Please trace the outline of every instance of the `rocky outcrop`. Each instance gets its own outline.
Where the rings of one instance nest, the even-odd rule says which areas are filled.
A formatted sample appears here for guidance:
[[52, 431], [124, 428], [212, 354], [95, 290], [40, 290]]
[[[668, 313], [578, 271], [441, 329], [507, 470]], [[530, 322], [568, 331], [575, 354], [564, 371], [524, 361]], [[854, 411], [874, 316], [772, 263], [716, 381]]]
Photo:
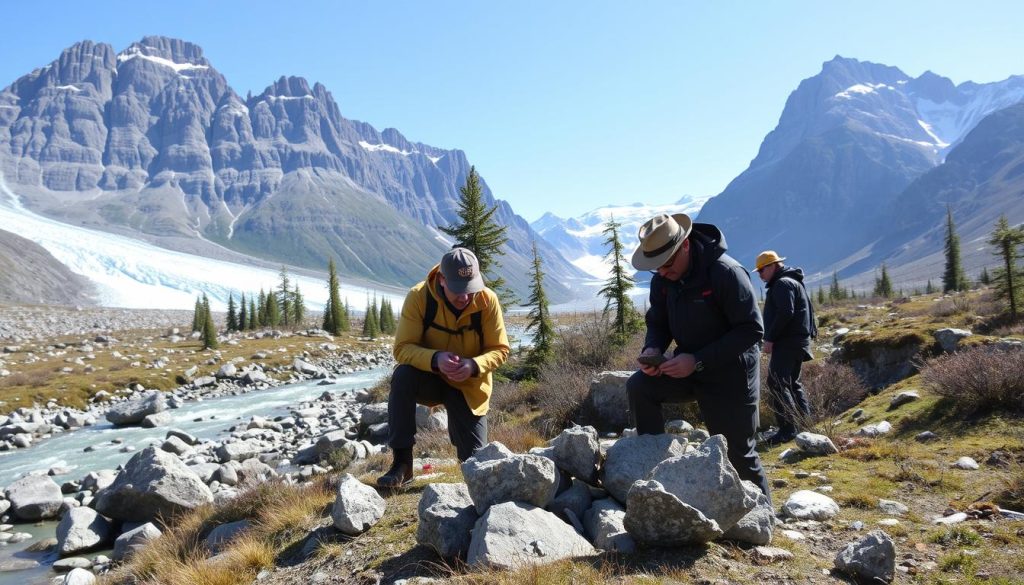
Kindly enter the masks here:
[[96, 498], [96, 510], [103, 514], [114, 519], [141, 522], [148, 522], [160, 517], [169, 518], [180, 512], [213, 501], [213, 494], [198, 476], [174, 455], [149, 446], [132, 457], [114, 482]]

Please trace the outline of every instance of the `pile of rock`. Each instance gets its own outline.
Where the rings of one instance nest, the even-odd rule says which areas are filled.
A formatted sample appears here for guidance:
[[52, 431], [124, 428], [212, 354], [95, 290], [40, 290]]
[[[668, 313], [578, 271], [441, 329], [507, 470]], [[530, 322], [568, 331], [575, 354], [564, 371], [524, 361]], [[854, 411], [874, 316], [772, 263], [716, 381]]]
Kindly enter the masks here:
[[762, 544], [770, 541], [775, 518], [767, 498], [750, 482], [741, 481], [727, 458], [725, 438], [716, 435], [698, 445], [676, 435], [636, 436], [619, 439], [603, 457], [596, 430], [591, 427], [574, 427], [563, 432], [546, 446], [524, 454], [515, 454], [499, 443], [490, 443], [462, 465], [465, 484], [439, 484], [427, 486], [419, 503], [418, 542], [434, 549], [443, 557], [465, 557], [472, 567], [512, 568], [596, 554], [599, 549], [628, 553], [634, 550], [637, 543], [694, 544], [724, 537]]

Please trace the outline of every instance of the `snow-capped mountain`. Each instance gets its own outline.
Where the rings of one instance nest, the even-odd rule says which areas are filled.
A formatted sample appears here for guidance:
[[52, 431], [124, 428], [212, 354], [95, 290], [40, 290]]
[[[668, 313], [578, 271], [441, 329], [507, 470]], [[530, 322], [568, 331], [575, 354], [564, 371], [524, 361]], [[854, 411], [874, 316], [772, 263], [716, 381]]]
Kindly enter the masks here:
[[[472, 165], [464, 152], [410, 141], [394, 128], [380, 131], [365, 123], [344, 118], [327, 87], [296, 77], [282, 77], [256, 96], [240, 97], [195, 44], [181, 40], [148, 36], [119, 52], [107, 44], [84, 41], [67, 48], [55, 61], [22, 77], [0, 92], [0, 170], [30, 210], [68, 223], [131, 234], [167, 247], [215, 257], [223, 249], [321, 271], [333, 257], [343, 277], [357, 277], [400, 286], [417, 282], [450, 244], [436, 228], [457, 222], [457, 198]], [[485, 204], [499, 206], [495, 219], [508, 227], [509, 246], [502, 260], [503, 275], [513, 288], [524, 292], [534, 239], [551, 277], [549, 295], [559, 300], [571, 296], [565, 282], [585, 276], [536, 236], [507, 203], [496, 199], [482, 180]]]
[[718, 225], [726, 235], [731, 255], [748, 266], [760, 250], [772, 248], [794, 260], [813, 276], [816, 271], [831, 277], [832, 270], [853, 272], [869, 268], [854, 265], [885, 250], [895, 226], [903, 221], [894, 214], [907, 212], [898, 203], [901, 193], [926, 172], [941, 164], [947, 155], [985, 117], [1024, 99], [1024, 77], [1016, 76], [986, 85], [968, 82], [958, 85], [930, 72], [913, 79], [895, 67], [837, 57], [823, 64], [821, 73], [803, 81], [789, 97], [776, 128], [766, 136], [754, 161], [720, 193], [701, 209], [702, 220]]
[[609, 276], [610, 266], [604, 259], [609, 247], [604, 242], [607, 236], [603, 232], [609, 220], [613, 219], [620, 224], [619, 235], [625, 249], [631, 254], [638, 244], [637, 234], [640, 226], [654, 215], [661, 214], [687, 213], [694, 220], [707, 198], [684, 196], [677, 202], [665, 205], [648, 205], [640, 202], [627, 205], [611, 205], [595, 209], [576, 218], [562, 219], [549, 212], [530, 224], [533, 230], [540, 234], [574, 265], [596, 278], [603, 279]]

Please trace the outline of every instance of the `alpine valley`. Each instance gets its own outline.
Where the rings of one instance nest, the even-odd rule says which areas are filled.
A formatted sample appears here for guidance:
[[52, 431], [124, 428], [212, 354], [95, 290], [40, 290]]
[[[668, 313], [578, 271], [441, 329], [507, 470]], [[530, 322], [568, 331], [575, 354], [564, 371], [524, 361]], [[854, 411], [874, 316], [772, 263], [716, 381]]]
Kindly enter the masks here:
[[[451, 243], [436, 227], [455, 223], [459, 191], [471, 167], [465, 152], [411, 142], [395, 129], [379, 131], [367, 124], [344, 118], [326, 87], [295, 77], [282, 77], [257, 96], [240, 97], [194, 43], [163, 37], [146, 37], [119, 52], [107, 44], [83, 41], [65, 49], [57, 60], [18, 79], [0, 93], [0, 172], [7, 188], [31, 211], [66, 223], [123, 234], [178, 251], [241, 262], [256, 257], [270, 266], [285, 264], [322, 271], [333, 256], [343, 277], [401, 286], [417, 282]], [[504, 201], [496, 200], [484, 182], [485, 203], [498, 206], [497, 221], [508, 227], [509, 240], [500, 271], [515, 291], [525, 291], [532, 242], [536, 240], [549, 277], [550, 296], [556, 301], [570, 298], [570, 283], [587, 276], [560, 256]]]

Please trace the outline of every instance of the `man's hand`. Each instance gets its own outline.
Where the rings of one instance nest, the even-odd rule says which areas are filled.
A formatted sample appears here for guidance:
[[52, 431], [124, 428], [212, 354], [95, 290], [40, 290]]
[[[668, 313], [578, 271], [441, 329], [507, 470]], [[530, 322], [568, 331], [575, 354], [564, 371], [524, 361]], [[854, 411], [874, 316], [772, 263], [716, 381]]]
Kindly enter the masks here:
[[675, 378], [684, 378], [689, 376], [695, 371], [696, 361], [692, 354], [681, 353], [662, 364], [658, 369], [660, 373]]
[[438, 358], [438, 368], [444, 377], [454, 382], [461, 382], [467, 379], [473, 374], [474, 370], [472, 360], [464, 359], [459, 355], [449, 352], [441, 352]]
[[769, 341], [765, 341], [763, 345], [763, 353], [767, 354], [771, 354], [773, 350], [773, 342]]
[[[661, 373], [659, 367], [646, 364], [638, 361], [638, 365], [640, 366], [640, 370], [645, 374], [649, 376], [659, 376]], [[662, 354], [655, 348], [645, 348], [640, 355], [643, 356], [656, 356]]]

